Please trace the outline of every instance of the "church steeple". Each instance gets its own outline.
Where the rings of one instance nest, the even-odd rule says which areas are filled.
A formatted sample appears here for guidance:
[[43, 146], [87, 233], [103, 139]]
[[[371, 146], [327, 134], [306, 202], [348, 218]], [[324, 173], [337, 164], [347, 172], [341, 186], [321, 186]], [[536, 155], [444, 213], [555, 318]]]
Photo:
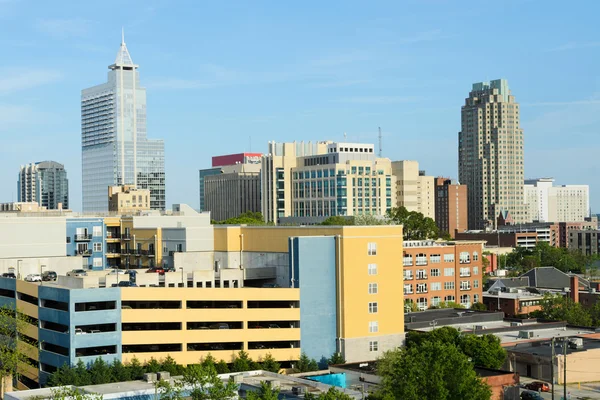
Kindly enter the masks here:
[[116, 57], [114, 64], [109, 66], [109, 69], [137, 69], [138, 65], [134, 64], [127, 48], [124, 37], [124, 30], [122, 27], [122, 38], [119, 50]]

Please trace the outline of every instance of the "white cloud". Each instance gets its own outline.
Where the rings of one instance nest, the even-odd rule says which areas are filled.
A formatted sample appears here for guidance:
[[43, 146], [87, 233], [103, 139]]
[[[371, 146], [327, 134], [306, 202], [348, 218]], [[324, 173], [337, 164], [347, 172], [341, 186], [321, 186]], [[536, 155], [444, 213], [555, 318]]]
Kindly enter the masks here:
[[87, 33], [92, 22], [88, 20], [80, 18], [74, 18], [70, 19], [47, 19], [39, 20], [36, 27], [41, 31], [56, 38], [63, 39], [75, 36], [81, 36]]
[[34, 88], [60, 80], [63, 76], [59, 71], [42, 69], [10, 69], [0, 74], [0, 95], [3, 95], [18, 91]]

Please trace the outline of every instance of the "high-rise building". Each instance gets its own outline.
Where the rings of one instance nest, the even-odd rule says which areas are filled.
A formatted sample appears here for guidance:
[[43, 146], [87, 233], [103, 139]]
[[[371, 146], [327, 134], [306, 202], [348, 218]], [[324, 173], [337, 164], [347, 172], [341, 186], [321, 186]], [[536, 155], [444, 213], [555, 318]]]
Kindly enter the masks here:
[[69, 204], [68, 199], [69, 195], [67, 173], [63, 165], [53, 161], [44, 161], [28, 164], [20, 167], [18, 182], [18, 202], [37, 202], [39, 206], [50, 210], [55, 209], [69, 209]]
[[332, 142], [295, 142], [287, 143], [269, 142], [267, 155], [262, 158], [261, 165], [261, 210], [266, 222], [273, 222], [277, 224], [280, 218], [292, 216], [292, 201], [291, 170], [296, 167], [301, 157], [327, 153], [327, 146]]
[[409, 211], [413, 211], [421, 213], [426, 217], [435, 219], [435, 184], [433, 176], [426, 176], [425, 171], [419, 169], [418, 161], [406, 160], [392, 162], [392, 173], [396, 180], [396, 207], [404, 207]]
[[528, 211], [529, 218], [534, 221], [553, 222], [575, 222], [584, 221], [589, 215], [589, 185], [571, 185], [553, 186], [554, 178], [540, 178], [525, 180], [524, 191], [525, 201]]
[[475, 83], [461, 111], [461, 130], [458, 136], [458, 155], [459, 181], [468, 186], [469, 229], [483, 229], [496, 226], [496, 220], [501, 213], [509, 214], [515, 223], [523, 223], [528, 221], [523, 192], [524, 175], [523, 152], [523, 132], [520, 126], [519, 105], [510, 91], [507, 80], [501, 79], [488, 82]]
[[114, 64], [109, 65], [108, 82], [83, 90], [81, 96], [82, 126], [82, 176], [83, 212], [108, 211], [108, 200], [107, 191], [109, 186], [133, 185], [140, 189], [150, 189], [150, 205], [152, 209], [165, 210], [165, 187], [164, 144], [162, 140], [148, 139], [146, 128], [146, 89], [140, 85], [138, 69], [138, 65], [134, 65], [123, 38]]
[[468, 229], [467, 187], [449, 178], [437, 177], [435, 191], [435, 221], [440, 231], [448, 233], [453, 238], [456, 231], [461, 232]]

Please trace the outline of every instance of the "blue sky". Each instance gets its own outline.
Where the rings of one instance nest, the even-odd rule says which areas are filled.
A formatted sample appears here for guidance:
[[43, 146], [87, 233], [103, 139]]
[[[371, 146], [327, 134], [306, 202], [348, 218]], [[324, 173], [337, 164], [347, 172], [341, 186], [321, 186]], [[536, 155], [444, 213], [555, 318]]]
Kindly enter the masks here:
[[308, 1], [298, 2], [276, 1], [46, 1], [0, 0], [0, 138], [0, 188], [0, 201], [16, 200], [16, 183], [19, 164], [49, 159], [64, 163], [69, 173], [72, 209], [81, 209], [80, 90], [106, 81], [107, 66], [113, 62], [119, 45], [122, 25], [133, 61], [140, 65], [141, 81], [148, 91], [148, 136], [166, 139], [167, 202], [198, 206], [198, 169], [210, 166], [210, 156], [247, 151], [265, 151], [267, 141], [342, 140], [345, 131], [351, 141], [376, 142], [378, 125], [383, 129], [384, 156], [394, 159], [417, 159], [428, 174], [457, 177], [457, 133], [460, 128], [460, 108], [474, 82], [506, 77], [519, 104], [525, 136], [525, 177], [553, 176], [558, 184], [590, 184], [592, 209], [600, 213], [600, 187], [596, 184], [597, 158], [600, 148], [600, 30], [597, 23], [600, 1], [515, 1]]

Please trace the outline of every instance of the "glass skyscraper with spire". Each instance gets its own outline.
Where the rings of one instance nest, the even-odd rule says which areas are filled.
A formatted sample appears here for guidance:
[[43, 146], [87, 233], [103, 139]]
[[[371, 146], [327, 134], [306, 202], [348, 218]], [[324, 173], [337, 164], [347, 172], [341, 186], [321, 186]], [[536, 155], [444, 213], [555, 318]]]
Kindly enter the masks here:
[[133, 62], [123, 38], [114, 64], [109, 66], [108, 79], [106, 83], [82, 90], [81, 98], [82, 152], [82, 199], [84, 212], [108, 211], [108, 186], [134, 184], [137, 188], [150, 190], [150, 205], [152, 209], [165, 210], [164, 140], [148, 139], [146, 125], [146, 89], [140, 85], [138, 67]]

